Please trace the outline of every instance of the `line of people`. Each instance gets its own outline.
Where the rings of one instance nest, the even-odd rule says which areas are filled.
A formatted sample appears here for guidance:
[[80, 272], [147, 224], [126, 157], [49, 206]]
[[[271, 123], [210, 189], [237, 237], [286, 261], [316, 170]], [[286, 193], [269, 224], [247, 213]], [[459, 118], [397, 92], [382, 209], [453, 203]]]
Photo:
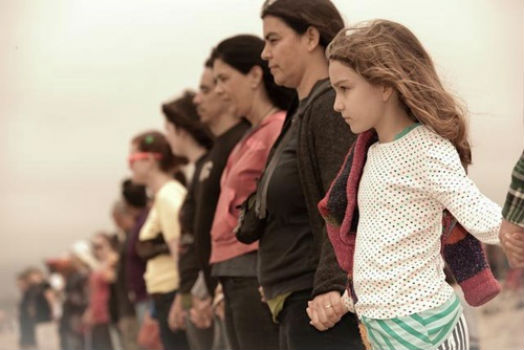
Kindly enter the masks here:
[[[251, 35], [236, 35], [217, 43], [203, 67], [198, 92], [185, 91], [181, 96], [162, 105], [165, 124], [164, 133], [146, 130], [130, 140], [129, 165], [133, 179], [124, 183], [121, 200], [114, 206], [114, 221], [125, 234], [115, 243], [106, 234], [96, 234], [89, 247], [73, 249], [82, 258], [84, 282], [90, 294], [75, 314], [89, 329], [90, 336], [66, 340], [64, 348], [115, 349], [110, 308], [116, 305], [121, 348], [138, 349], [138, 338], [143, 347], [171, 349], [365, 349], [469, 349], [468, 331], [458, 299], [444, 277], [445, 262], [471, 305], [481, 305], [495, 296], [501, 288], [490, 273], [480, 242], [502, 244], [512, 265], [521, 266], [524, 260], [522, 198], [513, 194], [513, 217], [502, 224], [501, 208], [481, 194], [464, 172], [471, 159], [464, 115], [454, 98], [442, 87], [430, 57], [413, 33], [396, 22], [378, 20], [345, 30], [342, 16], [329, 0], [267, 0], [261, 12], [264, 39]], [[67, 279], [66, 298], [70, 304], [81, 283]], [[76, 323], [68, 320], [63, 327], [72, 327]]]

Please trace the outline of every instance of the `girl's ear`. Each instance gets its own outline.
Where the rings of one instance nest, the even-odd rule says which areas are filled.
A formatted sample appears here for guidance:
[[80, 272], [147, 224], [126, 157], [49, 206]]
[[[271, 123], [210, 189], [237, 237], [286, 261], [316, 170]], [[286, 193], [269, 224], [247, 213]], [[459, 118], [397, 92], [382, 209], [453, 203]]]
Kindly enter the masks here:
[[248, 75], [250, 79], [250, 87], [254, 89], [255, 89], [259, 86], [263, 79], [263, 71], [261, 67], [257, 65], [256, 65], [252, 67], [248, 73]]
[[388, 101], [394, 93], [394, 89], [392, 88], [394, 87], [382, 85], [384, 86], [381, 86], [382, 98], [384, 102]]

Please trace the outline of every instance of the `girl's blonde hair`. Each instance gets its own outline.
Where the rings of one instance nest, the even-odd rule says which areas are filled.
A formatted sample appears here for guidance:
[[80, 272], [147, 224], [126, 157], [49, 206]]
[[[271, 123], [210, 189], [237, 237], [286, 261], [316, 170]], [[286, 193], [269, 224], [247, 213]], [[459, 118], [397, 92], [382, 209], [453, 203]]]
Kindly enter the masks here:
[[411, 31], [402, 25], [388, 20], [375, 20], [340, 31], [326, 49], [326, 54], [328, 59], [342, 62], [350, 67], [372, 84], [389, 86], [395, 89], [401, 102], [410, 116], [432, 129], [441, 136], [449, 140], [456, 147], [464, 168], [471, 163], [471, 152], [468, 140], [467, 129], [463, 108], [459, 105], [453, 96], [444, 89], [431, 59], [419, 41]]

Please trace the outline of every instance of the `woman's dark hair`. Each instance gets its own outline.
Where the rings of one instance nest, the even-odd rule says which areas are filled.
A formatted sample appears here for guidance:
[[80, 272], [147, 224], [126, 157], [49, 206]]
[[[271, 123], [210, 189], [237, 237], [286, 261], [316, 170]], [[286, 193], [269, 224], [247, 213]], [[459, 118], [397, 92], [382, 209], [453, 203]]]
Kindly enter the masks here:
[[147, 131], [136, 136], [132, 139], [132, 143], [135, 144], [140, 152], [146, 152], [157, 153], [161, 155], [161, 159], [157, 161], [161, 170], [166, 173], [170, 173], [178, 166], [185, 164], [185, 158], [176, 157], [171, 151], [171, 149], [164, 135], [157, 131]]
[[194, 91], [186, 90], [181, 97], [175, 99], [162, 105], [162, 111], [166, 119], [177, 127], [185, 130], [203, 147], [207, 149], [211, 148], [213, 144], [213, 137], [211, 132], [200, 120], [196, 107], [193, 101], [195, 95]]
[[262, 9], [261, 18], [268, 16], [272, 16], [277, 17], [287, 24], [292, 29], [299, 34], [304, 34], [310, 26], [316, 28], [320, 34], [319, 44], [325, 49], [335, 36], [344, 26], [344, 22], [339, 12], [333, 3], [329, 0], [266, 0]]
[[263, 82], [269, 98], [274, 105], [283, 110], [287, 110], [291, 102], [296, 94], [295, 90], [276, 85], [273, 77], [269, 69], [267, 61], [262, 60], [261, 55], [265, 45], [263, 40], [255, 35], [238, 35], [224, 40], [217, 45], [213, 50], [211, 54], [211, 61], [214, 62], [217, 58], [243, 74], [247, 74], [254, 66], [260, 66], [263, 72]]
[[122, 182], [121, 191], [122, 195], [126, 203], [131, 206], [137, 208], [143, 208], [146, 206], [147, 202], [146, 187], [143, 185], [133, 183], [131, 179], [127, 179]]

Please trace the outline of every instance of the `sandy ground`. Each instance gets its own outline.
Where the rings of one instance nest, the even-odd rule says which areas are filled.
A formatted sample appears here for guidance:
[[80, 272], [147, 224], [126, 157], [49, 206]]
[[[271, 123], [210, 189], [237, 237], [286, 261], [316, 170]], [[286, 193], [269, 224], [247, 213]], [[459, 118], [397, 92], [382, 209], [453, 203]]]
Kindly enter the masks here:
[[[480, 348], [483, 350], [524, 350], [524, 290], [518, 294], [514, 293], [504, 292], [489, 303], [473, 310], [473, 314], [477, 316], [478, 330], [480, 342]], [[11, 322], [12, 327], [0, 330], [0, 350], [8, 350], [18, 349], [17, 341], [18, 337], [17, 327]], [[47, 339], [51, 343], [58, 344], [58, 334], [55, 339]], [[40, 349], [45, 350], [59, 350], [55, 348]]]

